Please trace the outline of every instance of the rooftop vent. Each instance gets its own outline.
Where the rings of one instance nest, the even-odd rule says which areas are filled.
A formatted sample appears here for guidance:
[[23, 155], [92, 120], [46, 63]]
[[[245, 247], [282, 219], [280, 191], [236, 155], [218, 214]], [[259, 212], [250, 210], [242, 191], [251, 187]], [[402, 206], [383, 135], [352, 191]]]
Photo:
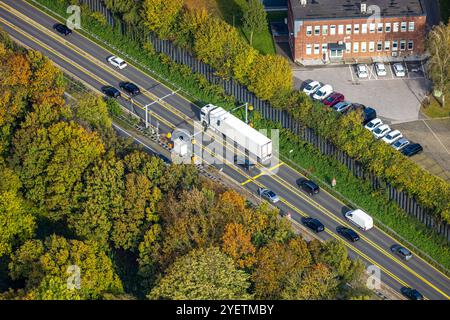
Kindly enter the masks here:
[[300, 2], [301, 6], [305, 7], [307, 4], [307, 0], [300, 0]]
[[363, 2], [362, 2], [360, 6], [361, 12], [361, 13], [366, 14], [367, 12], [367, 4]]

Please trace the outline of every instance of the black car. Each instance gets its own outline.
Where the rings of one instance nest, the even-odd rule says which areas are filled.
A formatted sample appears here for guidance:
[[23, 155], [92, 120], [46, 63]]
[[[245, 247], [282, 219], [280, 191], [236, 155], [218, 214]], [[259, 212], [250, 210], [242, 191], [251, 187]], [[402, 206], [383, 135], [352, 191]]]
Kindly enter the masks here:
[[377, 116], [376, 110], [370, 107], [366, 107], [365, 105], [357, 103], [352, 103], [351, 107], [347, 110], [347, 112], [359, 110], [361, 111], [363, 119], [362, 124], [365, 125], [372, 120], [378, 117]]
[[338, 233], [350, 241], [355, 242], [359, 240], [360, 239], [359, 236], [356, 232], [349, 228], [343, 227], [338, 227], [337, 230]]
[[413, 143], [408, 145], [401, 150], [402, 154], [409, 157], [419, 153], [423, 151], [423, 149], [421, 145], [417, 143]]
[[318, 185], [312, 181], [310, 180], [303, 180], [298, 183], [299, 187], [300, 187], [311, 196], [315, 194], [319, 193], [320, 189]]
[[119, 87], [125, 91], [130, 95], [136, 95], [140, 94], [140, 89], [134, 84], [130, 82], [120, 82]]
[[61, 34], [65, 36], [72, 34], [72, 30], [65, 25], [61, 24], [62, 23], [58, 23], [54, 25], [53, 24], [53, 29], [60, 33]]
[[253, 163], [246, 157], [238, 157], [237, 155], [235, 156], [234, 157], [234, 162], [240, 166], [245, 170], [247, 171], [251, 171], [254, 167], [255, 169], [255, 163]]
[[324, 225], [318, 220], [313, 218], [307, 217], [309, 218], [303, 218], [302, 221], [303, 224], [311, 229], [317, 233], [324, 231], [325, 229]]
[[107, 96], [113, 98], [117, 98], [122, 95], [121, 94], [119, 90], [111, 86], [105, 86], [100, 90]]
[[409, 299], [412, 300], [424, 300], [424, 298], [422, 294], [418, 291], [415, 289], [414, 289], [407, 287], [402, 287], [400, 291], [401, 291], [401, 293]]

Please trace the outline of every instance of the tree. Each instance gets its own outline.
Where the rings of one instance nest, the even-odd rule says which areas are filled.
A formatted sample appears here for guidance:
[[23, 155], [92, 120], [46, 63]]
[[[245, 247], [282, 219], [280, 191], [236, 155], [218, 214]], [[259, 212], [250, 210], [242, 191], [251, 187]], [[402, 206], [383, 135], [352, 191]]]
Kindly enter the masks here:
[[207, 249], [197, 249], [184, 256], [177, 259], [169, 268], [161, 279], [151, 291], [148, 297], [152, 299], [197, 300], [220, 300], [243, 299], [249, 299], [250, 295], [246, 292], [250, 286], [249, 277], [246, 273], [235, 268], [233, 260], [225, 255], [216, 247], [212, 247]]
[[324, 264], [315, 264], [305, 272], [298, 287], [287, 286], [292, 290], [292, 295], [284, 296], [289, 299], [308, 300], [320, 300], [331, 299], [335, 297], [337, 292], [338, 282], [332, 271]]
[[264, 9], [263, 3], [259, 0], [249, 0], [244, 8], [243, 21], [243, 27], [250, 35], [249, 41], [251, 46], [253, 42], [253, 33], [259, 33], [267, 29], [267, 15]]
[[235, 223], [231, 224], [228, 224], [226, 228], [225, 227], [225, 232], [222, 238], [223, 243], [222, 250], [230, 256], [235, 261], [236, 265], [240, 268], [248, 268], [252, 267], [256, 260], [255, 257], [255, 253], [256, 249], [251, 242], [251, 236], [249, 233], [245, 232], [243, 226], [240, 224]]
[[170, 35], [171, 30], [174, 28], [174, 25], [183, 5], [184, 1], [182, 0], [173, 0], [169, 1], [163, 0], [144, 0], [142, 12], [145, 25], [149, 31], [156, 32], [159, 36], [164, 38]]
[[76, 117], [80, 123], [86, 123], [88, 128], [92, 130], [104, 131], [112, 128], [112, 122], [109, 116], [108, 111], [107, 105], [103, 98], [103, 97], [91, 95], [80, 95], [77, 99], [77, 101], [74, 107]]
[[430, 53], [429, 66], [429, 75], [435, 86], [442, 94], [443, 107], [445, 107], [445, 97], [450, 91], [450, 23], [446, 25], [442, 24], [433, 27], [428, 36], [427, 42], [427, 46]]

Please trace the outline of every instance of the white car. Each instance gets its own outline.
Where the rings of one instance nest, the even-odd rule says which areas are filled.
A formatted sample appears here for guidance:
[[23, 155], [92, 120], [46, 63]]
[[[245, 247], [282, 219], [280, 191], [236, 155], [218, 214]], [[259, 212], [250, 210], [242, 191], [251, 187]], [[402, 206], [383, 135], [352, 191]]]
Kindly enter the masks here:
[[398, 140], [391, 145], [394, 149], [399, 151], [409, 144], [411, 142], [404, 138], [402, 138]]
[[386, 76], [387, 74], [387, 72], [384, 64], [382, 63], [376, 63], [375, 65], [375, 69], [378, 76]]
[[371, 132], [374, 130], [378, 127], [384, 124], [381, 119], [377, 118], [375, 118], [366, 124], [365, 127], [367, 129]]
[[315, 92], [313, 96], [312, 97], [313, 99], [321, 101], [325, 99], [330, 95], [333, 93], [333, 88], [332, 86], [327, 84], [328, 85], [325, 85]]
[[395, 142], [403, 137], [402, 133], [398, 130], [394, 130], [390, 132], [382, 139], [385, 143], [391, 144], [395, 143]]
[[108, 58], [108, 62], [115, 67], [121, 69], [125, 69], [123, 68], [127, 67], [127, 63], [122, 59], [116, 56], [110, 56], [112, 57]]
[[400, 63], [395, 63], [393, 66], [394, 74], [398, 77], [405, 77], [406, 75], [406, 71], [404, 65]]
[[382, 138], [390, 132], [391, 130], [389, 126], [385, 124], [383, 124], [372, 131], [372, 132], [377, 140], [378, 139]]
[[369, 74], [368, 75], [368, 70], [367, 65], [363, 64], [358, 64], [356, 68], [356, 72], [358, 77], [361, 78], [367, 78]]
[[310, 95], [314, 93], [319, 89], [320, 89], [321, 85], [318, 81], [312, 81], [304, 87], [303, 92], [308, 95]]

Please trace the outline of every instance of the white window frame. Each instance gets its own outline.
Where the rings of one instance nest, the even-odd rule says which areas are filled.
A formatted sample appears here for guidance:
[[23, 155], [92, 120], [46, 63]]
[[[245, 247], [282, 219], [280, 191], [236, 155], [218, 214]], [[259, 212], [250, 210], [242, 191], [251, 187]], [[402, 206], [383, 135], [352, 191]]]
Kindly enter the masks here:
[[353, 53], [358, 53], [359, 51], [359, 42], [354, 42], [353, 45]]
[[361, 51], [362, 53], [366, 53], [367, 51], [367, 42], [361, 42]]
[[407, 30], [407, 22], [401, 22], [401, 32], [406, 32]]
[[321, 32], [321, 27], [319, 26], [314, 26], [314, 36], [319, 36]]
[[390, 33], [392, 29], [391, 27], [391, 23], [385, 23], [385, 31], [386, 33]]
[[344, 25], [338, 25], [338, 34], [340, 35], [344, 34]]
[[306, 44], [306, 55], [311, 55], [312, 53], [312, 45], [310, 44]]
[[335, 35], [336, 33], [336, 25], [331, 25], [330, 28], [330, 35]]
[[368, 27], [367, 23], [363, 24], [361, 26], [361, 33], [363, 34], [367, 34], [368, 28]]
[[327, 34], [328, 36], [328, 25], [323, 25], [322, 28], [322, 35], [326, 36]]
[[383, 23], [378, 23], [377, 28], [377, 33], [383, 33]]
[[369, 44], [369, 52], [374, 52], [375, 50], [375, 43], [374, 41], [370, 41]]
[[316, 55], [320, 54], [320, 44], [314, 44], [314, 55]]
[[370, 23], [369, 30], [370, 33], [375, 33], [376, 29], [376, 27], [375, 23]]
[[352, 26], [351, 24], [347, 24], [345, 30], [345, 31], [347, 35], [351, 35], [352, 33]]
[[399, 45], [400, 51], [405, 51], [406, 49], [406, 40], [400, 40], [400, 47]]
[[[412, 40], [408, 40], [407, 45], [407, 50], [409, 51], [413, 51], [414, 49], [414, 41]], [[411, 49], [410, 47], [411, 44]]]
[[328, 49], [328, 44], [327, 43], [323, 43], [322, 46], [322, 54], [324, 54]]
[[410, 32], [414, 32], [415, 30], [415, 25], [414, 21], [410, 21], [408, 27], [408, 31]]
[[347, 42], [345, 43], [346, 49], [346, 53], [351, 53], [352, 44], [351, 42]]
[[399, 45], [398, 40], [394, 40], [393, 42], [392, 40], [392, 51], [395, 52], [399, 50]]
[[394, 22], [393, 25], [393, 32], [399, 32], [399, 22]]
[[355, 34], [359, 34], [360, 26], [359, 24], [354, 24], [353, 29], [353, 33]]
[[390, 51], [391, 47], [391, 43], [388, 39], [387, 41], [384, 41], [384, 51]]
[[377, 41], [377, 45], [376, 50], [377, 52], [381, 52], [383, 49], [383, 41]]

